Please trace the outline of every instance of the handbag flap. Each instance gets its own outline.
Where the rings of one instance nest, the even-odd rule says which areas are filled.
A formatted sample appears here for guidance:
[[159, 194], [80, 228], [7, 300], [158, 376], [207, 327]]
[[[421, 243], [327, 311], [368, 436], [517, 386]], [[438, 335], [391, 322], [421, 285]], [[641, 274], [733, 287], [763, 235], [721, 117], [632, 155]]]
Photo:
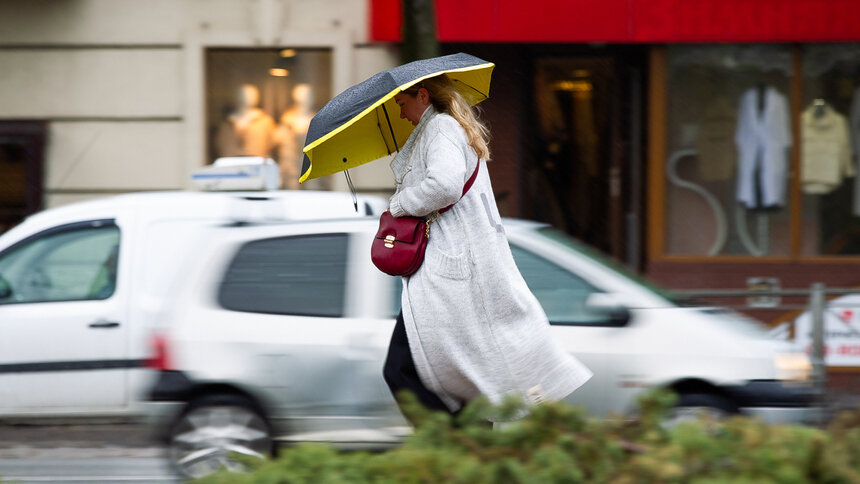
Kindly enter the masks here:
[[401, 217], [393, 217], [388, 210], [380, 215], [380, 224], [375, 238], [382, 239], [389, 235], [394, 235], [396, 241], [407, 243], [415, 243], [418, 239], [421, 233], [425, 230], [426, 222], [422, 218], [409, 216]]

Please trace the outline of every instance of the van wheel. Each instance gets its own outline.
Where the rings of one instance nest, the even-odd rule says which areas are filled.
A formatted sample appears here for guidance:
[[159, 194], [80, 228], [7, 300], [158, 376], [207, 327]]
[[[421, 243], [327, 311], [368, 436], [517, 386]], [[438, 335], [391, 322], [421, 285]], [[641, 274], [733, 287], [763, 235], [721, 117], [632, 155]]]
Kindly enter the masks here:
[[730, 400], [717, 394], [705, 394], [683, 393], [678, 395], [678, 402], [668, 415], [664, 425], [671, 427], [683, 422], [697, 419], [703, 417], [715, 419], [723, 419], [739, 413], [739, 408]]
[[236, 395], [223, 394], [206, 396], [192, 401], [172, 428], [169, 441], [169, 457], [171, 462], [184, 477], [199, 478], [219, 471], [242, 472], [247, 470], [246, 461], [256, 459], [263, 460], [271, 455], [273, 446], [270, 427], [264, 418], [249, 399]]

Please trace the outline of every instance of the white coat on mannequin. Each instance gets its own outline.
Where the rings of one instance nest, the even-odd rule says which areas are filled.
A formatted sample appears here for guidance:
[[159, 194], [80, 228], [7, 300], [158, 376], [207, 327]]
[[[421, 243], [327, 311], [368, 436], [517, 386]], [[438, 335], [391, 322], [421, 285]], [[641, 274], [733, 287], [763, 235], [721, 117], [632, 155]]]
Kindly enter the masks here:
[[802, 149], [801, 154], [801, 175], [802, 191], [809, 194], [823, 194], [830, 193], [841, 185], [845, 177], [853, 177], [855, 173], [850, 145], [848, 123], [844, 116], [837, 112], [829, 105], [825, 103], [818, 106], [812, 105], [801, 114]]
[[[738, 152], [738, 176], [736, 198], [748, 209], [766, 208], [783, 206], [786, 202], [787, 168], [787, 149], [792, 145], [792, 138], [789, 126], [789, 115], [787, 98], [771, 86], [767, 86], [764, 90], [763, 108], [759, 110], [760, 90], [756, 88], [749, 89], [742, 96], [740, 101], [735, 139]], [[756, 195], [757, 190], [760, 195], [760, 199]]]

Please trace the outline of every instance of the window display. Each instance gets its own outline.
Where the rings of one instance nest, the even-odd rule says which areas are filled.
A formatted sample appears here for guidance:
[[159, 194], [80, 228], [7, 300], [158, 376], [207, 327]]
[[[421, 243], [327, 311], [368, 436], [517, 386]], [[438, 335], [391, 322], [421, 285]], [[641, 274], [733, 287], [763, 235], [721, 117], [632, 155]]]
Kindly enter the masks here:
[[860, 254], [860, 177], [857, 172], [860, 149], [860, 44], [811, 44], [799, 46], [750, 44], [744, 45], [671, 46], [667, 50], [667, 143], [664, 244], [665, 255], [720, 256], [768, 256], [811, 257]]
[[818, 44], [802, 47], [803, 71], [803, 111], [799, 114], [802, 143], [800, 154], [800, 170], [802, 198], [802, 228], [801, 253], [806, 256], [825, 255], [860, 255], [860, 213], [858, 201], [857, 152], [858, 140], [856, 127], [860, 125], [860, 98], [857, 93], [860, 86], [860, 45]]
[[753, 256], [788, 255], [790, 248], [789, 186], [790, 148], [793, 144], [791, 126], [791, 106], [787, 95], [792, 69], [792, 54], [789, 47], [760, 45], [751, 46], [711, 45], [707, 46], [673, 46], [668, 49], [667, 161], [665, 252], [669, 255], [749, 255]]
[[261, 156], [274, 158], [280, 166], [282, 187], [290, 189], [306, 188], [327, 189], [330, 181], [324, 178], [299, 185], [298, 180], [303, 157], [302, 150], [309, 122], [315, 113], [331, 96], [331, 51], [327, 49], [210, 49], [206, 56], [208, 149], [210, 162], [219, 157], [228, 156]]

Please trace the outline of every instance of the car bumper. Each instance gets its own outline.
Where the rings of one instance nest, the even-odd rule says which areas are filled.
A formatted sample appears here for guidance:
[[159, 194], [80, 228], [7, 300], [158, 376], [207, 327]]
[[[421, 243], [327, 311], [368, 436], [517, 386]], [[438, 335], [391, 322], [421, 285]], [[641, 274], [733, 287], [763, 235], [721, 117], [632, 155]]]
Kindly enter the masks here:
[[774, 424], [803, 424], [807, 425], [820, 423], [823, 418], [823, 410], [815, 407], [803, 408], [756, 407], [746, 407], [741, 409], [742, 414], [759, 419], [767, 423]]
[[186, 404], [183, 402], [147, 402], [143, 404], [145, 416], [145, 425], [149, 432], [150, 437], [160, 442], [166, 442], [168, 439], [170, 428]]
[[194, 386], [191, 380], [186, 377], [184, 373], [177, 371], [160, 371], [158, 377], [158, 379], [148, 394], [148, 400], [154, 402], [185, 401], [189, 398], [192, 393]]
[[741, 385], [726, 386], [722, 389], [727, 392], [738, 405], [742, 414], [759, 418], [768, 423], [787, 424], [812, 424], [819, 423], [823, 415], [823, 409], [819, 404], [818, 393], [811, 385], [793, 384], [772, 380], [765, 381], [751, 381]]
[[192, 393], [193, 384], [183, 373], [174, 371], [161, 371], [157, 381], [149, 393], [147, 401], [142, 403], [143, 412], [146, 417], [146, 424], [152, 436], [159, 440], [166, 441], [170, 428], [185, 406]]

